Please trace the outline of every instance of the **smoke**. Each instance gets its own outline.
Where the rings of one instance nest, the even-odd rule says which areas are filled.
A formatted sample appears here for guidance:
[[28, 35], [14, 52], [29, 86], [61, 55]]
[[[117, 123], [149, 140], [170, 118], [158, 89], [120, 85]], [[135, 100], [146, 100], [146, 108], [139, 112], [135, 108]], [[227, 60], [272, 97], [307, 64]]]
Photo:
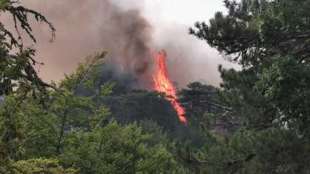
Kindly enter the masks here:
[[38, 41], [36, 47], [38, 51], [38, 60], [46, 64], [38, 69], [41, 76], [47, 80], [57, 80], [63, 78], [63, 74], [72, 72], [76, 67], [78, 62], [82, 62], [85, 57], [95, 52], [108, 50], [108, 56], [107, 63], [113, 64], [117, 73], [128, 73], [142, 80], [148, 79], [153, 60], [152, 55], [154, 51], [162, 49], [166, 50], [168, 54], [168, 66], [173, 80], [180, 86], [185, 86], [188, 82], [199, 80], [213, 84], [217, 84], [221, 81], [217, 71], [217, 64], [224, 63], [207, 58], [214, 57], [218, 57], [217, 53], [212, 52], [204, 46], [203, 47], [197, 42], [192, 42], [193, 38], [187, 34], [188, 27], [179, 25], [166, 26], [166, 30], [157, 30], [156, 26], [152, 26], [150, 20], [147, 19], [141, 11], [141, 5], [137, 8], [125, 8], [111, 2], [111, 0], [56, 0], [52, 1], [42, 0], [25, 0], [21, 3], [27, 7], [37, 10], [46, 16], [54, 25], [56, 29], [56, 39], [53, 43], [49, 42], [50, 36], [49, 29], [43, 24], [35, 24], [34, 31]]
[[164, 29], [156, 33], [157, 38], [159, 38], [154, 41], [157, 48], [164, 48], [167, 52], [167, 63], [169, 71], [171, 78], [176, 83], [178, 87], [183, 87], [192, 82], [197, 81], [208, 84], [217, 85], [221, 82], [221, 79], [218, 70], [218, 65], [222, 64], [225, 67], [231, 67], [231, 64], [222, 59], [217, 51], [209, 47], [202, 41], [197, 40], [196, 38], [188, 34], [188, 30], [189, 26], [182, 25], [178, 24], [162, 24], [165, 25]]
[[[56, 40], [52, 43], [48, 42], [50, 34], [44, 25], [36, 26], [35, 34], [38, 38], [38, 50], [39, 60], [46, 64], [47, 69], [41, 72], [43, 77], [49, 79], [56, 79], [63, 76], [63, 72], [68, 73], [72, 71], [76, 66], [77, 62], [81, 62], [86, 56], [97, 51], [107, 50], [109, 54], [108, 62], [117, 65], [119, 71], [124, 71], [137, 75], [144, 74], [150, 63], [151, 33], [152, 27], [141, 15], [139, 10], [124, 10], [107, 0], [95, 0], [89, 1], [81, 0], [47, 1], [27, 0], [22, 3], [28, 7], [41, 11], [55, 26], [57, 30], [56, 35]], [[55, 69], [54, 68], [58, 69], [58, 72], [54, 73]]]

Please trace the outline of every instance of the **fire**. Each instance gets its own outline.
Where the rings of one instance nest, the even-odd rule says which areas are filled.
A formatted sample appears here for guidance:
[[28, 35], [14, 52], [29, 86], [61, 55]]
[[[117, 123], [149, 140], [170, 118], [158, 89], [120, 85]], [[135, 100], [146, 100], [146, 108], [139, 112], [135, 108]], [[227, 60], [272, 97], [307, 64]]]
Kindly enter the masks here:
[[185, 109], [179, 104], [175, 86], [173, 84], [169, 78], [168, 72], [166, 64], [166, 59], [167, 55], [166, 55], [165, 51], [160, 51], [162, 52], [159, 52], [154, 56], [156, 64], [155, 72], [153, 74], [153, 80], [154, 84], [153, 88], [157, 91], [166, 94], [167, 98], [166, 98], [172, 105], [176, 111], [180, 121], [184, 124], [186, 124], [187, 120], [185, 114]]

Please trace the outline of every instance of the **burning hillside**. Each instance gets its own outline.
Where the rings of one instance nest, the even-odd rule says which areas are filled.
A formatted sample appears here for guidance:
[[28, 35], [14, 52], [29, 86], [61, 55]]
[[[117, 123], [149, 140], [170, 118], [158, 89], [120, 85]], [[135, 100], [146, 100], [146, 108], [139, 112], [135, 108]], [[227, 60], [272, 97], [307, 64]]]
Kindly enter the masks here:
[[[126, 83], [130, 88], [152, 90], [163, 93], [167, 96], [166, 98], [175, 109], [182, 123], [186, 123], [185, 111], [178, 102], [176, 88], [172, 82], [177, 82], [179, 87], [184, 87], [190, 82], [207, 78], [213, 81], [213, 73], [205, 70], [212, 71], [209, 64], [199, 62], [198, 60], [206, 60], [207, 54], [201, 51], [199, 43], [191, 40], [184, 36], [187, 31], [180, 28], [185, 26], [174, 26], [173, 30], [161, 31], [156, 24], [150, 18], [146, 17], [143, 8], [123, 8], [118, 4], [111, 0], [96, 0], [90, 1], [78, 0], [56, 1], [42, 1], [26, 0], [22, 3], [32, 8], [43, 10], [47, 17], [57, 27], [56, 40], [52, 43], [45, 43], [48, 39], [50, 35], [42, 30], [42, 26], [37, 26], [34, 31], [38, 37], [38, 60], [47, 64], [40, 68], [40, 75], [47, 79], [56, 79], [64, 73], [70, 73], [75, 67], [79, 61], [87, 55], [102, 49], [108, 51], [106, 62], [110, 69], [116, 79], [126, 79]], [[152, 49], [165, 48], [169, 54], [169, 64], [165, 62], [166, 54], [162, 52], [152, 56]], [[171, 33], [177, 35], [182, 37], [171, 37]], [[179, 70], [186, 68], [186, 73]], [[134, 82], [127, 83], [128, 79]], [[68, 10], [70, 9], [80, 9], [78, 10]], [[126, 77], [122, 76], [126, 73]]]
[[153, 83], [154, 81], [154, 87], [153, 85], [154, 90], [165, 94], [167, 96], [166, 98], [172, 105], [176, 111], [178, 115], [179, 120], [184, 124], [186, 124], [187, 120], [185, 115], [185, 111], [178, 101], [177, 92], [175, 87], [169, 77], [168, 70], [166, 64], [166, 59], [167, 55], [165, 51], [162, 51], [157, 53], [154, 57], [155, 63], [156, 63], [154, 72], [152, 75]]
[[[171, 24], [161, 20], [159, 14], [153, 17], [147, 13], [142, 1], [132, 1], [131, 5], [119, 0], [93, 0], [89, 1], [81, 0], [49, 1], [24, 0], [21, 3], [27, 7], [40, 11], [52, 22], [56, 29], [56, 38], [53, 43], [49, 42], [50, 38], [50, 34], [44, 25], [38, 25], [34, 24], [34, 33], [37, 37], [37, 58], [40, 62], [44, 62], [45, 66], [40, 67], [40, 76], [47, 81], [51, 80], [55, 81], [62, 79], [64, 73], [70, 74], [85, 57], [99, 51], [108, 51], [108, 61], [115, 69], [115, 73], [131, 73], [135, 77], [147, 73], [146, 71], [151, 67], [150, 61], [152, 56], [150, 50], [155, 50], [163, 48], [169, 53], [169, 64], [167, 64], [170, 76], [173, 81], [177, 82], [179, 87], [184, 87], [189, 83], [195, 81], [207, 82], [213, 84], [218, 84], [220, 77], [217, 71], [217, 65], [225, 63], [212, 58], [218, 56], [215, 52], [205, 48], [201, 42], [194, 39], [188, 34], [188, 26], [181, 24]], [[186, 69], [186, 73], [177, 70]], [[10, 23], [7, 19], [3, 23]], [[147, 84], [147, 88], [151, 87], [151, 84]], [[14, 23], [10, 26], [14, 29]]]

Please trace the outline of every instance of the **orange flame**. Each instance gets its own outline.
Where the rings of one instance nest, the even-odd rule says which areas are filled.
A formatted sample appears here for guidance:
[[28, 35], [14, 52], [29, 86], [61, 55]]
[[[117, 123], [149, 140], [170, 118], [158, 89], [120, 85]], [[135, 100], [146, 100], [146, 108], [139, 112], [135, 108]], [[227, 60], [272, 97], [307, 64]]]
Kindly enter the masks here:
[[177, 95], [176, 93], [176, 89], [170, 79], [169, 80], [168, 72], [166, 64], [166, 59], [167, 55], [166, 55], [165, 51], [162, 51], [157, 53], [154, 57], [155, 57], [156, 65], [155, 71], [153, 75], [154, 89], [159, 92], [166, 94], [166, 98], [172, 105], [176, 111], [180, 121], [184, 124], [186, 124], [187, 120], [185, 114], [185, 110], [180, 104], [178, 101]]

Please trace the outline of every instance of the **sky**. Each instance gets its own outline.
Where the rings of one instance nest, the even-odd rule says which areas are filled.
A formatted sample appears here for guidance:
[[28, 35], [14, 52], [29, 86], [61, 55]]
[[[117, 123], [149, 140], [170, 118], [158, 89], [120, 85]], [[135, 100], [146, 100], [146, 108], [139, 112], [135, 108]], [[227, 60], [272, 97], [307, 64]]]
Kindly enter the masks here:
[[[224, 8], [222, 0], [115, 0], [116, 3], [126, 8], [135, 7], [141, 7], [145, 9], [143, 10], [148, 17], [154, 21], [159, 22], [172, 22], [191, 26], [191, 25], [197, 21], [204, 21], [209, 19], [214, 16], [214, 13], [218, 11], [224, 11]], [[136, 2], [139, 1], [139, 3]]]
[[[217, 85], [221, 82], [220, 76], [218, 72], [218, 66], [222, 65], [227, 68], [236, 68], [236, 65], [229, 62], [222, 57], [215, 49], [211, 48], [203, 41], [201, 41], [194, 37], [188, 34], [188, 29], [194, 25], [197, 21], [199, 22], [203, 21], [208, 22], [214, 15], [218, 11], [225, 13], [226, 10], [222, 0], [141, 0], [142, 3], [136, 4], [137, 0], [118, 0], [114, 1], [125, 8], [136, 7], [140, 7], [143, 11], [145, 15], [155, 27], [154, 36], [161, 39], [165, 35], [173, 35], [177, 30], [178, 34], [175, 37], [182, 37], [177, 41], [189, 43], [185, 47], [194, 52], [195, 57], [187, 57], [191, 61], [187, 64], [192, 67], [192, 75], [182, 84], [186, 84], [190, 81], [199, 81], [210, 84]], [[185, 74], [179, 74], [175, 76], [181, 76]], [[171, 41], [167, 41], [168, 45]]]
[[[168, 67], [174, 80], [182, 86], [192, 81], [201, 81], [205, 83], [216, 85], [221, 81], [218, 71], [218, 65], [222, 64], [226, 67], [233, 67], [233, 65], [224, 60], [215, 49], [211, 49], [206, 43], [188, 34], [189, 27], [193, 26], [196, 21], [208, 21], [218, 11], [224, 11], [222, 0], [109, 0], [125, 10], [138, 9], [152, 26], [152, 39], [156, 44], [156, 49], [166, 49], [174, 54], [168, 61]], [[101, 0], [91, 0], [81, 3], [77, 3], [71, 7], [62, 7], [76, 1], [77, 0], [22, 0], [29, 7], [39, 11], [54, 23], [57, 30], [56, 35], [56, 39], [53, 43], [49, 43], [48, 34], [46, 34], [46, 27], [39, 25], [35, 30], [36, 34], [39, 35], [38, 45], [34, 47], [38, 48], [38, 57], [46, 64], [38, 69], [41, 77], [48, 81], [62, 79], [63, 75], [71, 73], [77, 66], [78, 62], [82, 62], [84, 57], [91, 54], [102, 47], [99, 44], [103, 42], [102, 48], [105, 44], [100, 37], [102, 31], [96, 28], [96, 24], [100, 28], [104, 30], [104, 22], [100, 21], [101, 17], [105, 13], [97, 9], [99, 12], [91, 12]], [[46, 37], [41, 37], [40, 32], [45, 32]], [[79, 19], [80, 16], [89, 18], [83, 19]], [[89, 36], [85, 36], [85, 34], [92, 32]], [[62, 18], [61, 14], [68, 15]], [[80, 20], [85, 26], [79, 24]], [[88, 45], [87, 49], [84, 45]], [[179, 56], [175, 53], [179, 52]]]

